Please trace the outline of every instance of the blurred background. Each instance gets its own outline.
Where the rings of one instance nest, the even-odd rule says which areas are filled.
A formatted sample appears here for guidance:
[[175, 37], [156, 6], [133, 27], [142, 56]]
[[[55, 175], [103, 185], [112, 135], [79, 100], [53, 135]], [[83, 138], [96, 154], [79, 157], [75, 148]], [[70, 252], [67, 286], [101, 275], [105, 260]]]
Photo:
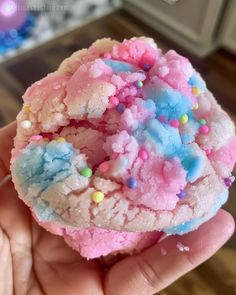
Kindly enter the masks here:
[[[149, 36], [154, 38], [163, 52], [173, 48], [183, 55], [187, 56], [206, 81], [209, 88], [236, 123], [236, 0], [110, 0], [0, 0], [0, 127], [13, 120], [21, 107], [22, 101], [21, 97], [27, 87], [58, 67], [61, 61], [77, 50], [88, 46], [98, 38], [109, 37], [120, 40], [134, 36]], [[209, 260], [193, 271], [186, 275], [171, 286], [159, 294], [164, 295], [232, 295], [236, 294], [236, 236], [234, 235], [227, 245]], [[236, 184], [231, 187], [230, 200], [225, 207], [236, 217]]]

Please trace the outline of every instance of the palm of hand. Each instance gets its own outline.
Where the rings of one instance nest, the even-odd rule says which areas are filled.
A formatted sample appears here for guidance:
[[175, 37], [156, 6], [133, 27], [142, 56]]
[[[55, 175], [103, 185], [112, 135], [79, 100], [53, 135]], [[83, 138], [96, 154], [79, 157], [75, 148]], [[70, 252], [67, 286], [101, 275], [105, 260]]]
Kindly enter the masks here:
[[[0, 272], [0, 294], [6, 295], [10, 294], [23, 295], [29, 294], [66, 295], [83, 294], [105, 295], [151, 294], [164, 288], [179, 277], [205, 260], [215, 252], [232, 234], [234, 227], [233, 219], [226, 213], [222, 212], [209, 222], [203, 226], [197, 231], [180, 238], [170, 237], [137, 255], [123, 259], [115, 264], [105, 273], [99, 261], [95, 260], [87, 261], [67, 246], [61, 237], [54, 236], [38, 226], [32, 218], [29, 210], [18, 198], [10, 179], [2, 181], [9, 172], [9, 162], [15, 126], [12, 125], [0, 130], [0, 168], [0, 259], [1, 263]], [[190, 247], [191, 253], [182, 253], [177, 250], [176, 245], [177, 239]], [[162, 249], [169, 254], [164, 257]]]
[[16, 294], [69, 294], [103, 294], [102, 279], [102, 271], [98, 261], [87, 261], [83, 259], [74, 251], [65, 244], [62, 238], [53, 235], [38, 226], [32, 218], [29, 211], [18, 198], [11, 182], [4, 184], [4, 195], [1, 195], [0, 206], [0, 219], [2, 226], [5, 230], [1, 232], [1, 257], [7, 258], [1, 266], [3, 274], [9, 285], [0, 294], [12, 294], [11, 288], [14, 284], [14, 289], [17, 290]]

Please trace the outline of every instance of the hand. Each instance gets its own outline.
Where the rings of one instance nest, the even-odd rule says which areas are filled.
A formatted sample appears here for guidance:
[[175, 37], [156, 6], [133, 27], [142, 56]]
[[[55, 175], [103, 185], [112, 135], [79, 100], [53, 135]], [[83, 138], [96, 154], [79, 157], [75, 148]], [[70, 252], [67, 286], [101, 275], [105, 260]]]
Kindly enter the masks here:
[[[55, 295], [103, 295], [150, 295], [165, 288], [178, 278], [210, 257], [227, 241], [234, 231], [234, 223], [232, 217], [226, 212], [222, 210], [209, 222], [201, 226], [199, 230], [181, 237], [175, 236], [169, 237], [139, 254], [121, 259], [114, 264], [105, 272], [99, 260], [87, 261], [67, 246], [61, 237], [55, 236], [47, 232], [36, 224], [32, 218], [29, 210], [18, 197], [10, 178], [6, 178], [9, 172], [10, 151], [12, 147], [15, 130], [14, 123], [0, 130], [0, 262], [0, 295], [6, 295], [10, 294], [23, 295], [29, 294], [36, 295], [40, 294]], [[190, 252], [180, 252], [176, 246], [178, 241], [190, 248]]]

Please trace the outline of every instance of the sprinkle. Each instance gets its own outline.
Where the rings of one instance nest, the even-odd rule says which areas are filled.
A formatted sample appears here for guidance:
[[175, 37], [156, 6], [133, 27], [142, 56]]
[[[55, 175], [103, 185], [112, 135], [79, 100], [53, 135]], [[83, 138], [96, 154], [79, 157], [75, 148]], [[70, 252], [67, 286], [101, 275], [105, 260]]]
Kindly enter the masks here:
[[227, 187], [230, 187], [233, 183], [233, 182], [230, 178], [226, 178], [225, 177], [224, 182]]
[[30, 111], [30, 106], [28, 105], [24, 105], [23, 110], [25, 113], [29, 113]]
[[168, 118], [162, 115], [159, 115], [157, 119], [158, 119], [159, 122], [163, 123], [167, 123], [168, 120], [166, 119]]
[[83, 168], [80, 172], [80, 173], [82, 176], [90, 178], [92, 175], [93, 174], [91, 169], [88, 167]]
[[180, 125], [178, 120], [176, 119], [174, 119], [170, 121], [170, 125], [175, 128], [178, 128], [179, 126]]
[[195, 110], [199, 109], [199, 106], [197, 102], [193, 107], [193, 110]]
[[137, 81], [136, 84], [136, 86], [140, 88], [143, 87], [143, 82], [141, 81]]
[[189, 115], [185, 114], [181, 116], [180, 121], [182, 124], [186, 124], [188, 121], [188, 116]]
[[125, 106], [123, 103], [119, 103], [116, 107], [116, 109], [119, 113], [123, 113], [124, 112], [126, 107]]
[[137, 188], [138, 183], [136, 179], [137, 178], [131, 177], [130, 176], [127, 180], [127, 182], [126, 182], [128, 187], [131, 189], [133, 189]]
[[58, 137], [57, 140], [57, 142], [61, 143], [66, 142], [65, 138], [63, 137]]
[[206, 135], [204, 134], [208, 134], [210, 130], [208, 126], [206, 125], [201, 125], [199, 129], [199, 131], [200, 133]]
[[190, 248], [189, 247], [182, 244], [181, 242], [177, 242], [177, 249], [178, 247], [179, 251], [184, 252], [189, 252]]
[[177, 195], [180, 199], [184, 199], [186, 196], [187, 195], [185, 191], [184, 190], [180, 190], [180, 191]]
[[151, 67], [151, 65], [147, 63], [146, 62], [143, 66], [143, 68], [145, 71], [149, 71]]
[[40, 135], [34, 135], [29, 139], [32, 141], [40, 141], [43, 137]]
[[96, 191], [92, 193], [92, 199], [95, 203], [99, 203], [103, 201], [104, 199], [104, 193], [100, 191]]
[[139, 150], [138, 154], [139, 158], [141, 158], [143, 160], [148, 160], [149, 156], [146, 150], [144, 149], [140, 149], [142, 150]]
[[104, 173], [105, 172], [107, 172], [108, 171], [110, 167], [108, 162], [107, 161], [102, 163], [99, 165], [99, 170]]
[[25, 120], [21, 122], [21, 126], [23, 129], [27, 129], [31, 128], [32, 124], [31, 121], [27, 120]]
[[116, 106], [119, 104], [119, 99], [116, 97], [113, 96], [109, 98], [110, 103], [115, 107]]
[[197, 87], [193, 87], [192, 89], [192, 93], [197, 96], [201, 93], [200, 89]]
[[118, 157], [119, 153], [113, 152], [111, 156], [112, 159], [116, 159]]
[[206, 120], [202, 118], [200, 119], [198, 120], [200, 121], [198, 121], [200, 125], [205, 125], [206, 124]]

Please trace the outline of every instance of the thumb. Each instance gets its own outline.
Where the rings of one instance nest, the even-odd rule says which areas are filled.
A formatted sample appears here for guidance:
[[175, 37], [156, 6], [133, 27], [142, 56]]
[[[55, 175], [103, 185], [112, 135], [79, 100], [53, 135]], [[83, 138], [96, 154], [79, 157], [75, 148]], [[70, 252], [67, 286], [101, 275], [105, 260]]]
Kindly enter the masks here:
[[[230, 237], [234, 230], [234, 222], [232, 216], [224, 210], [220, 210], [214, 218], [201, 226], [198, 230], [183, 236], [172, 236], [163, 240], [157, 244], [137, 255], [125, 259], [119, 262], [112, 267], [107, 274], [105, 282], [106, 292], [107, 295], [126, 295], [131, 294], [150, 295], [163, 289], [172, 283], [181, 276], [188, 272], [206, 260], [216, 252]], [[187, 248], [183, 249], [184, 245]]]
[[12, 147], [13, 149], [13, 139], [15, 135], [16, 131], [16, 126], [15, 122], [13, 122], [5, 127], [0, 129], [0, 183], [9, 173], [9, 167], [11, 152]]

